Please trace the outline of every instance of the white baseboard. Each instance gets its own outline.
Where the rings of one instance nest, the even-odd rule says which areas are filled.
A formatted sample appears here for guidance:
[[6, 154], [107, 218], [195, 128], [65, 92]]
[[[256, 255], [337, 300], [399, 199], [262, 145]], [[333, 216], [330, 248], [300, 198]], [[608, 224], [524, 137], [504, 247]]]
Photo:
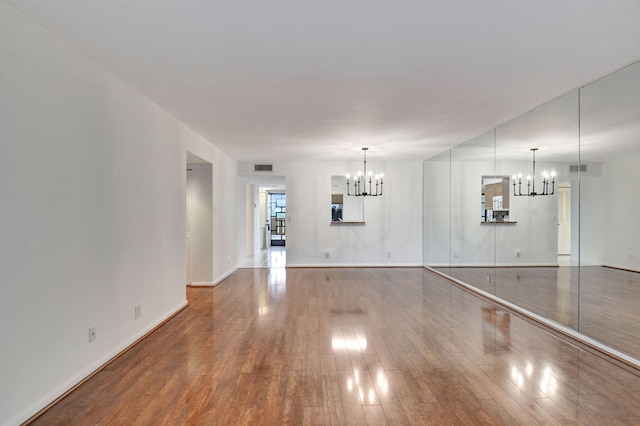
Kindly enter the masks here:
[[10, 420], [7, 424], [21, 424], [30, 419], [55, 402], [60, 399], [88, 378], [92, 376], [134, 345], [160, 325], [185, 308], [189, 303], [185, 300], [158, 319], [97, 360], [55, 389], [46, 396], [31, 405], [27, 410]]
[[213, 286], [215, 286], [219, 284], [219, 283], [223, 281], [235, 272], [236, 272], [238, 268], [239, 267], [235, 266], [213, 282]]
[[520, 267], [524, 268], [533, 267], [559, 267], [558, 263], [505, 263], [497, 264], [475, 263], [459, 263], [455, 264], [435, 264], [423, 265], [424, 267], [431, 268], [509, 268]]
[[332, 264], [329, 263], [325, 264], [287, 264], [286, 267], [289, 268], [383, 268], [406, 267], [422, 267], [423, 265], [419, 263], [395, 263], [383, 264], [379, 263], [371, 264], [348, 264], [340, 263]]
[[610, 264], [604, 264], [601, 266], [605, 267], [622, 270], [632, 272], [640, 273], [640, 269], [639, 271], [638, 269], [626, 266], [621, 266]]

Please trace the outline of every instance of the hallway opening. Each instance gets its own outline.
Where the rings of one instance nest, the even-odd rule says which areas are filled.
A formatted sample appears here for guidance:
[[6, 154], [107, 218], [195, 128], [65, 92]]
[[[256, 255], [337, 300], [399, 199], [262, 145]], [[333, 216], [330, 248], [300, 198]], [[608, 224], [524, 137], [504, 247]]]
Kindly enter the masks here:
[[212, 164], [205, 160], [187, 151], [186, 161], [186, 227], [186, 285], [212, 285], [213, 277], [213, 222], [212, 207], [213, 199], [212, 176]]
[[239, 264], [239, 268], [259, 268], [286, 267], [286, 188], [284, 176], [240, 176], [247, 181], [245, 188], [245, 236], [244, 259]]

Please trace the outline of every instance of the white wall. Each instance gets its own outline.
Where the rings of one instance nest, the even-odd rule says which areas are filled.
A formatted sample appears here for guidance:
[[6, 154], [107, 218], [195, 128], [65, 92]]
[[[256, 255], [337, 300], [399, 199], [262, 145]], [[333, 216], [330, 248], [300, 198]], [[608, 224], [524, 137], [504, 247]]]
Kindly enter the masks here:
[[[256, 184], [245, 183], [245, 204], [244, 202], [245, 209], [244, 250], [242, 258], [248, 259], [259, 255], [262, 239], [259, 222], [260, 218], [259, 203], [259, 188]], [[263, 212], [261, 216], [265, 216]], [[239, 260], [242, 264], [242, 259]]]
[[259, 212], [258, 227], [260, 231], [259, 244], [260, 249], [267, 247], [266, 242], [266, 233], [265, 226], [267, 218], [267, 192], [259, 192], [259, 207], [258, 205]]
[[451, 171], [451, 263], [457, 265], [481, 265], [494, 264], [495, 254], [495, 238], [493, 225], [481, 225], [481, 183], [483, 175], [492, 175], [494, 168], [493, 161], [453, 161]]
[[[214, 230], [222, 252], [235, 253], [235, 200], [236, 163], [158, 107], [6, 4], [0, 1], [0, 160], [0, 236], [0, 341], [0, 424], [19, 424], [185, 304], [185, 148], [214, 163], [214, 178], [220, 190], [214, 194]], [[214, 275], [222, 276], [230, 267], [216, 256]], [[97, 327], [97, 340], [88, 344], [88, 327]], [[142, 317], [134, 321], [134, 305], [142, 304]]]
[[[274, 164], [274, 175], [286, 176], [287, 196], [287, 266], [322, 265], [422, 265], [422, 161], [388, 162], [378, 162], [369, 158], [369, 163], [374, 170], [382, 170], [385, 174], [384, 195], [380, 197], [366, 197], [365, 202], [365, 225], [331, 225], [331, 175], [343, 175], [348, 171], [361, 167], [361, 163], [336, 162], [283, 162]], [[241, 175], [253, 175], [252, 164], [242, 162], [238, 167]], [[324, 257], [327, 251], [331, 252], [329, 258]]]
[[190, 250], [191, 254], [191, 281], [195, 283], [211, 283], [213, 279], [213, 239], [212, 200], [213, 191], [212, 186], [212, 164], [187, 164], [191, 172], [191, 188], [189, 192], [191, 216]]
[[264, 210], [261, 211], [260, 196], [259, 185], [252, 185], [253, 193], [253, 227], [254, 231], [253, 240], [253, 248], [254, 252], [253, 255], [255, 256], [259, 255], [262, 247], [262, 242], [264, 238], [264, 230], [260, 229], [264, 226], [264, 222], [261, 222], [261, 216], [264, 216]]
[[604, 162], [602, 170], [602, 176], [581, 177], [580, 198], [581, 209], [580, 222], [580, 264], [584, 266], [593, 265], [607, 265], [640, 271], [640, 242], [637, 237], [640, 233], [640, 222], [637, 217], [640, 210], [640, 197], [635, 187], [640, 180], [640, 157], [630, 157]]
[[424, 163], [423, 178], [424, 196], [423, 209], [424, 223], [423, 252], [425, 265], [434, 266], [447, 266], [451, 262], [450, 231], [451, 210], [450, 181], [450, 156], [448, 152]]

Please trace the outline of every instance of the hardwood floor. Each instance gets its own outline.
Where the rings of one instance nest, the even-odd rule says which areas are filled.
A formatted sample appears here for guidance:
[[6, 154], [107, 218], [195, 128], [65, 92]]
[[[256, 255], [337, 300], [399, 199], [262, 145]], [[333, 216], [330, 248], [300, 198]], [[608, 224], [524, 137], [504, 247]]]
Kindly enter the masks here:
[[[598, 266], [589, 266], [575, 267], [560, 267], [456, 268], [441, 270], [447, 274], [542, 316], [574, 329], [596, 340], [636, 358], [640, 358], [640, 310], [640, 273]], [[489, 283], [485, 277], [489, 274], [492, 278]]]
[[299, 269], [241, 269], [215, 288], [188, 288], [190, 306], [37, 419], [33, 424], [96, 425], [194, 425], [367, 424], [414, 425], [537, 424], [640, 424], [640, 377], [581, 350], [419, 268]]

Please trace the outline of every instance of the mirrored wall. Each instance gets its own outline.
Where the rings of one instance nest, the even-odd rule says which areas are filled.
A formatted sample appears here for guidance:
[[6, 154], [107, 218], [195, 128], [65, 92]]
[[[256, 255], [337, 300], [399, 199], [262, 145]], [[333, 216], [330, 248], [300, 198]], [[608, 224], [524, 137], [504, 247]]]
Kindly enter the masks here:
[[542, 105], [482, 135], [426, 161], [424, 165], [424, 264], [629, 355], [640, 360], [640, 192], [635, 188], [640, 181], [640, 63], [636, 63]]

